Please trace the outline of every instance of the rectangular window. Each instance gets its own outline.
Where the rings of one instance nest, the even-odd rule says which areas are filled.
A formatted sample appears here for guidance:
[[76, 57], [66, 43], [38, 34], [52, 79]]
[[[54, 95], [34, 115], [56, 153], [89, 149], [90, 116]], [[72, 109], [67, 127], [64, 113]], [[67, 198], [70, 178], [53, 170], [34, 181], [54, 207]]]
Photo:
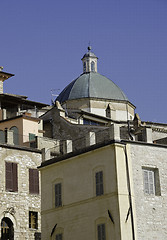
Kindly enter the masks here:
[[56, 234], [56, 239], [54, 240], [62, 240], [63, 238], [62, 239], [62, 234]]
[[38, 229], [38, 212], [30, 211], [29, 212], [29, 228], [36, 229]]
[[35, 141], [35, 134], [31, 133], [29, 133], [29, 141]]
[[6, 189], [7, 191], [16, 192], [18, 191], [18, 183], [17, 168], [17, 164], [15, 163], [6, 162]]
[[142, 169], [143, 171], [143, 177], [144, 191], [146, 194], [153, 195], [161, 195], [160, 187], [159, 174], [158, 169], [156, 168], [144, 168]]
[[105, 240], [106, 238], [105, 228], [105, 224], [101, 224], [97, 226], [98, 240]]
[[37, 169], [29, 169], [29, 193], [34, 194], [39, 194], [39, 173]]
[[63, 206], [62, 205], [62, 190], [61, 183], [57, 183], [59, 184], [55, 184], [55, 207]]
[[98, 196], [103, 195], [104, 191], [103, 190], [103, 172], [101, 171], [99, 172], [97, 172], [96, 175], [96, 196]]

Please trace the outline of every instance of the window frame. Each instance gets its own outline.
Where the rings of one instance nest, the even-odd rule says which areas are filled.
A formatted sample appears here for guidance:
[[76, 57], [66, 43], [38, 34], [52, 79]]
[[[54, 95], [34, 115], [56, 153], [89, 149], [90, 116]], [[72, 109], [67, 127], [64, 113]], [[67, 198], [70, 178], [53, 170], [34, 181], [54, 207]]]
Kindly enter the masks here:
[[96, 191], [96, 196], [99, 196], [104, 195], [104, 175], [102, 170], [98, 171], [96, 171], [95, 174], [95, 191], [96, 189], [95, 193]]
[[151, 196], [159, 196], [161, 195], [160, 182], [159, 176], [159, 172], [158, 168], [144, 167], [142, 167], [143, 181], [143, 188], [144, 194]]
[[106, 240], [106, 228], [105, 223], [101, 223], [97, 225], [97, 239], [100, 240]]
[[54, 185], [54, 202], [55, 208], [61, 207], [62, 205], [62, 183], [60, 182], [56, 183]]
[[[29, 229], [38, 229], [38, 212], [34, 211], [29, 211]], [[35, 225], [33, 228], [32, 224], [33, 225], [31, 217], [31, 215], [34, 215], [35, 219]]]

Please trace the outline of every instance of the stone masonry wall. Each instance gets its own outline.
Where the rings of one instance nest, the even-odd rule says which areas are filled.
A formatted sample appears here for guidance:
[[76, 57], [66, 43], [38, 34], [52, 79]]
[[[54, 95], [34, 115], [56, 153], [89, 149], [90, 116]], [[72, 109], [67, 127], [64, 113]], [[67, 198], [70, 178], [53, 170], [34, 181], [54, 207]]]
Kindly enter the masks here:
[[[36, 239], [34, 237], [35, 232], [41, 232], [41, 228], [40, 203], [41, 203], [40, 194], [29, 194], [29, 168], [36, 168], [40, 165], [41, 161], [41, 154], [35, 152], [25, 151], [17, 149], [12, 149], [0, 147], [0, 180], [1, 178], [0, 187], [0, 221], [2, 221], [3, 217], [8, 217], [13, 222], [14, 228], [14, 240]], [[5, 161], [10, 162], [17, 163], [18, 177], [18, 192], [10, 192], [6, 191], [5, 184]], [[29, 229], [29, 211], [33, 211], [38, 212], [38, 229]]]
[[[167, 215], [167, 148], [150, 145], [142, 144], [134, 144], [136, 143], [130, 145], [131, 153], [132, 168], [133, 174], [134, 188], [135, 198], [136, 212], [137, 222], [138, 240], [148, 240], [167, 239], [167, 229], [166, 225]], [[142, 166], [151, 169], [155, 169], [159, 171], [160, 190], [161, 194], [155, 195], [151, 195], [144, 193], [143, 177]]]

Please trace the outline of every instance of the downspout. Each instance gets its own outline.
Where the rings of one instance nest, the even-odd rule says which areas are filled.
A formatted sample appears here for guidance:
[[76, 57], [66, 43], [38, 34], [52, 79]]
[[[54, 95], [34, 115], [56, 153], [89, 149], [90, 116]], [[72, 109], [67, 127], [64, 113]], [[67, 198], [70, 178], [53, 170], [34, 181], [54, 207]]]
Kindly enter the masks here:
[[127, 181], [128, 192], [129, 200], [130, 212], [131, 212], [130, 216], [131, 214], [131, 218], [132, 234], [132, 239], [135, 240], [135, 235], [134, 222], [134, 218], [133, 211], [132, 202], [131, 187], [130, 180], [129, 167], [128, 158], [126, 144], [124, 144], [125, 159], [126, 165]]

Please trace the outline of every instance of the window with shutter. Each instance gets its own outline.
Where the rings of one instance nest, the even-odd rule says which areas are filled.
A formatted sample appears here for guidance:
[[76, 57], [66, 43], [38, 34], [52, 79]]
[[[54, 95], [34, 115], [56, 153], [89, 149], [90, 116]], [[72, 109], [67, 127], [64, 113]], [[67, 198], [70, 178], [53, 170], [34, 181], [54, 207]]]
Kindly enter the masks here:
[[143, 169], [143, 173], [144, 187], [144, 192], [148, 194], [155, 194], [155, 173], [154, 169]]
[[62, 205], [62, 188], [61, 190], [62, 186], [61, 188], [61, 183], [57, 183], [56, 185], [55, 183], [55, 207], [58, 207]]
[[18, 183], [17, 168], [17, 164], [15, 163], [6, 162], [6, 189], [7, 191], [16, 192], [18, 191]]
[[106, 238], [105, 228], [105, 224], [101, 224], [97, 226], [98, 240], [105, 240]]
[[0, 143], [5, 143], [5, 132], [2, 130], [0, 130]]
[[9, 129], [13, 131], [13, 141], [14, 145], [19, 145], [19, 131], [17, 127], [15, 126], [14, 126]]
[[103, 186], [103, 172], [101, 171], [97, 172], [96, 173], [96, 177], [95, 175], [96, 179], [96, 196], [104, 195], [102, 194], [104, 193]]
[[39, 194], [39, 173], [37, 169], [29, 169], [29, 193], [34, 194]]

